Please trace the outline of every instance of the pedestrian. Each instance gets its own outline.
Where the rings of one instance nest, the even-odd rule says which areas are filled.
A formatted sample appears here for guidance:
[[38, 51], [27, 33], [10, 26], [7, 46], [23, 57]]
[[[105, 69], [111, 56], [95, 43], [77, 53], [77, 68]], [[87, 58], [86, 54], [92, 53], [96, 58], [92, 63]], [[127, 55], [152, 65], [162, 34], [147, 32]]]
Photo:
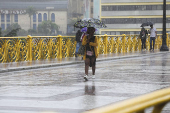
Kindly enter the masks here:
[[89, 35], [84, 36], [82, 43], [82, 45], [83, 45], [87, 46], [85, 48], [85, 53], [83, 57], [83, 60], [85, 60], [85, 74], [84, 78], [86, 82], [87, 81], [89, 76], [88, 77], [88, 72], [89, 66], [92, 67], [92, 78], [94, 79], [95, 77], [96, 59], [98, 55], [97, 52], [98, 41], [97, 37], [94, 36], [95, 28], [93, 27], [88, 27], [87, 30], [87, 34]]
[[142, 50], [145, 49], [146, 51], [146, 35], [148, 34], [147, 29], [146, 31], [144, 27], [142, 27], [140, 32], [140, 36], [142, 43]]
[[77, 54], [79, 49], [81, 45], [81, 39], [82, 33], [79, 29], [76, 33], [76, 43], [77, 41], [76, 48], [75, 57], [77, 57]]
[[[151, 27], [149, 32], [150, 34], [150, 51], [154, 51], [154, 48], [155, 40], [157, 36], [157, 31], [155, 27], [152, 26], [154, 25], [150, 25], [150, 27]], [[153, 48], [152, 45], [152, 40], [153, 42]]]

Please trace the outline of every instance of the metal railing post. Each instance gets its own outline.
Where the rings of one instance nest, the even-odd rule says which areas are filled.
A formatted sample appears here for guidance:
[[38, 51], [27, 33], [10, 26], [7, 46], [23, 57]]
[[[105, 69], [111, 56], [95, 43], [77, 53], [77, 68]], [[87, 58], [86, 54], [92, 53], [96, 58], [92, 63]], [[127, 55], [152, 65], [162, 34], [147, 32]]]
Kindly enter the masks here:
[[48, 59], [52, 57], [51, 52], [52, 54], [52, 39], [50, 37], [48, 44]]
[[7, 46], [7, 39], [5, 39], [4, 48], [4, 62], [7, 62], [8, 51]]
[[148, 47], [150, 51], [150, 36], [148, 38], [148, 45], [149, 47]]
[[32, 61], [32, 38], [29, 34], [28, 36], [29, 40], [28, 49], [28, 60], [31, 61]]
[[[140, 37], [138, 37], [138, 51], [141, 51], [142, 47], [141, 48], [142, 44]], [[145, 41], [145, 45], [146, 47], [146, 43]]]
[[104, 45], [105, 47], [104, 54], [107, 54], [107, 42], [108, 38], [107, 34], [105, 34], [104, 39], [105, 44]]
[[18, 62], [20, 58], [19, 59], [20, 55], [20, 50], [19, 43], [19, 39], [17, 39], [16, 47], [17, 45], [16, 50], [16, 62]]
[[164, 103], [154, 106], [154, 108], [152, 112], [153, 113], [161, 113], [162, 111], [162, 110], [167, 103]]
[[101, 37], [100, 36], [96, 38], [98, 38], [98, 45], [97, 50], [97, 54], [100, 54], [101, 45], [100, 47], [101, 41]]
[[127, 35], [123, 34], [122, 47], [123, 45], [122, 52], [125, 53], [125, 48], [126, 36]]
[[59, 54], [58, 58], [62, 58], [62, 36], [61, 35], [57, 35], [59, 36]]
[[135, 52], [136, 48], [136, 36], [134, 36], [133, 39], [133, 52]]

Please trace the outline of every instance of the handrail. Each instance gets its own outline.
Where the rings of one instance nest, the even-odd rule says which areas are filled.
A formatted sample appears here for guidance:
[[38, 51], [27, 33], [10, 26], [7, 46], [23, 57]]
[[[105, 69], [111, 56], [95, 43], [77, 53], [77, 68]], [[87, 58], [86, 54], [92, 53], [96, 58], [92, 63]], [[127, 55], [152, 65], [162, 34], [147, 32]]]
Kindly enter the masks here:
[[[170, 102], [170, 88], [167, 88], [163, 89], [156, 91], [143, 95], [130, 99], [113, 104], [103, 107], [88, 111], [84, 112], [85, 113], [135, 113], [133, 112], [138, 113], [144, 113], [144, 111], [145, 109], [153, 106], [154, 108], [152, 113], [156, 113], [160, 113], [162, 109], [165, 105], [166, 103]], [[159, 111], [160, 112], [158, 112], [158, 108], [160, 108]]]
[[0, 39], [10, 39], [23, 38], [29, 38], [25, 36], [21, 37], [0, 37]]
[[[74, 57], [76, 48], [76, 44], [77, 44], [75, 36], [63, 36], [59, 35], [55, 36], [32, 36], [28, 35], [27, 37], [22, 36], [16, 37], [0, 37], [0, 63], [10, 62], [27, 61], [37, 60], [44, 59], [57, 58]], [[141, 41], [139, 35], [140, 34], [129, 35], [125, 34], [121, 35], [110, 35], [104, 34], [106, 35], [94, 35], [97, 37], [98, 41], [97, 54], [119, 53], [124, 53], [137, 51], [141, 51]], [[161, 34], [157, 34], [157, 38], [155, 41], [155, 49], [159, 49], [162, 45]], [[146, 50], [150, 50], [150, 35], [146, 40]], [[167, 39], [166, 37], [167, 46], [170, 47], [170, 36], [167, 32]]]

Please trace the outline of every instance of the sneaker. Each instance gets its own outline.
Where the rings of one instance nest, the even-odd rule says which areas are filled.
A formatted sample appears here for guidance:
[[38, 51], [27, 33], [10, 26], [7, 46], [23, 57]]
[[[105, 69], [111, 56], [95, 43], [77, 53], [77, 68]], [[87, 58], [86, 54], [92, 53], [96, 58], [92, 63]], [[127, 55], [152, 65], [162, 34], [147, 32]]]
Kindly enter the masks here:
[[92, 75], [92, 79], [95, 79], [95, 75]]
[[84, 77], [85, 81], [88, 81], [88, 76], [86, 74]]

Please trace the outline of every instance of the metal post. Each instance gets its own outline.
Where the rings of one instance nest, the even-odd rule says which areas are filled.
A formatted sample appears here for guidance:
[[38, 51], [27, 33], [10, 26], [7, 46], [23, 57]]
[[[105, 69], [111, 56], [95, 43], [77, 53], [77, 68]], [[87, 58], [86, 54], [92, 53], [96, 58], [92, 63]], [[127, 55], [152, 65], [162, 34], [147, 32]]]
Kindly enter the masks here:
[[32, 61], [32, 36], [28, 35], [29, 41], [29, 42], [28, 46], [29, 44], [28, 49], [28, 60], [31, 61]]
[[162, 45], [160, 49], [160, 51], [169, 51], [169, 49], [166, 44], [166, 0], [163, 0], [163, 26], [162, 39]]
[[105, 34], [104, 39], [105, 44], [104, 45], [105, 47], [104, 54], [107, 54], [107, 44], [108, 38], [107, 34]]

